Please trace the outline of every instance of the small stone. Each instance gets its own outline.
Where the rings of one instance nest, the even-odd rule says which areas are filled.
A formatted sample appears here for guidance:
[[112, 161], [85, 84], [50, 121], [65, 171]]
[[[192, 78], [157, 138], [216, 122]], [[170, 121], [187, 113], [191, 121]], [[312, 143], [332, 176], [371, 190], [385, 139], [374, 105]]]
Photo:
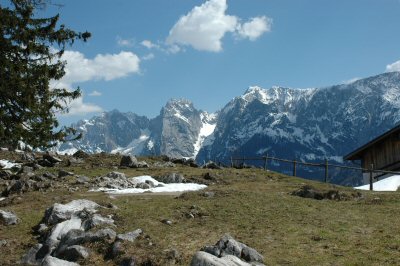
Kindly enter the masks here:
[[62, 178], [68, 176], [73, 176], [74, 174], [74, 173], [67, 171], [63, 170], [59, 170], [58, 175], [59, 178]]
[[175, 262], [179, 262], [181, 257], [180, 253], [174, 248], [170, 249], [168, 249], [164, 250], [165, 255], [168, 260], [171, 260]]
[[215, 192], [207, 191], [203, 193], [203, 196], [209, 198], [213, 198], [215, 196]]
[[86, 176], [78, 175], [80, 176], [76, 176], [76, 183], [81, 184], [85, 184], [89, 182], [91, 180]]
[[[136, 261], [134, 257], [130, 257], [128, 258], [124, 258], [119, 265], [120, 266], [134, 266], [136, 265]], [[143, 264], [146, 265], [153, 265], [151, 264]]]
[[124, 253], [121, 241], [115, 241], [109, 250], [105, 257], [107, 258], [105, 259], [114, 259], [119, 256], [123, 254]]
[[174, 223], [170, 220], [168, 219], [164, 219], [162, 220], [161, 221], [161, 222], [167, 225], [171, 225], [170, 226]]

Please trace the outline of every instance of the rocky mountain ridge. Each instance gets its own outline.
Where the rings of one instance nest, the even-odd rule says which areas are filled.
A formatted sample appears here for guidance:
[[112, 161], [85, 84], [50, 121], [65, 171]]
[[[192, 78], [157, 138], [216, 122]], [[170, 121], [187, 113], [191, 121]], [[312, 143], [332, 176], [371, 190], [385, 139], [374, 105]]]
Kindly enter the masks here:
[[[326, 159], [340, 164], [344, 155], [393, 127], [400, 121], [400, 72], [391, 72], [359, 80], [349, 84], [344, 84], [322, 88], [298, 89], [275, 87], [265, 89], [258, 87], [250, 87], [244, 94], [233, 99], [216, 114], [210, 114], [196, 109], [189, 100], [170, 100], [155, 119], [150, 119], [130, 113], [123, 114], [115, 110], [89, 120], [79, 122], [73, 126], [83, 133], [83, 138], [79, 141], [61, 146], [59, 151], [69, 151], [81, 149], [87, 152], [118, 152], [140, 155], [163, 154], [173, 157], [195, 158], [199, 162], [215, 160], [228, 163], [231, 156], [262, 156], [267, 154], [283, 158], [307, 161], [320, 161]], [[292, 171], [277, 163], [271, 165], [283, 170]], [[342, 183], [341, 179], [334, 182]]]

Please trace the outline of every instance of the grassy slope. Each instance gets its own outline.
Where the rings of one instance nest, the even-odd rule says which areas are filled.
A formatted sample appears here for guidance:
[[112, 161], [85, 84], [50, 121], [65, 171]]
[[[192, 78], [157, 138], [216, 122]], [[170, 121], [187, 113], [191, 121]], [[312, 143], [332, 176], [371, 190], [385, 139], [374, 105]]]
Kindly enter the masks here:
[[[142, 240], [128, 248], [132, 254], [140, 258], [150, 257], [161, 265], [166, 264], [163, 251], [169, 248], [176, 248], [182, 255], [181, 265], [188, 265], [192, 255], [204, 245], [213, 244], [225, 233], [229, 233], [238, 240], [247, 244], [263, 254], [267, 265], [400, 265], [400, 232], [399, 219], [400, 193], [363, 192], [364, 199], [347, 201], [312, 200], [289, 195], [289, 193], [307, 183], [322, 189], [330, 189], [329, 185], [252, 169], [237, 170], [233, 169], [215, 170], [194, 169], [187, 167], [179, 167], [174, 169], [120, 170], [131, 176], [146, 174], [153, 175], [176, 171], [190, 177], [198, 177], [208, 171], [218, 176], [218, 182], [209, 186], [206, 190], [216, 192], [215, 197], [211, 198], [204, 197], [201, 192], [187, 193], [179, 197], [149, 194], [118, 196], [113, 199], [103, 193], [89, 193], [83, 188], [73, 193], [62, 189], [44, 193], [34, 192], [24, 194], [15, 204], [2, 208], [14, 211], [23, 221], [18, 225], [7, 227], [0, 225], [0, 238], [8, 241], [11, 245], [0, 248], [0, 265], [14, 264], [35, 240], [31, 233], [31, 228], [39, 222], [48, 206], [56, 202], [67, 202], [73, 199], [82, 198], [92, 199], [102, 204], [110, 202], [118, 206], [118, 210], [106, 211], [115, 214], [118, 234], [141, 227], [151, 240]], [[92, 177], [112, 170], [109, 168], [70, 168], [79, 174], [84, 174]], [[203, 214], [193, 219], [184, 216], [194, 204]], [[94, 254], [88, 265], [103, 264], [102, 260]], [[159, 222], [165, 218], [172, 219], [173, 225], [169, 226]], [[350, 189], [340, 188], [346, 192]]]

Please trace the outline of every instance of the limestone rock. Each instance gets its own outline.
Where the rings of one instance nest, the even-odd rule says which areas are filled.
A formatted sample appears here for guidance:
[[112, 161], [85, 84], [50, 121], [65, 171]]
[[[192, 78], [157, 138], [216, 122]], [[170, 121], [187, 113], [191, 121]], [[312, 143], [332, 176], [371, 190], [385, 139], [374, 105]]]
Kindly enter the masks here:
[[191, 261], [190, 266], [250, 266], [252, 265], [246, 262], [245, 262], [234, 256], [230, 255], [220, 258], [208, 253], [202, 251], [198, 251], [194, 256]]
[[123, 167], [135, 167], [138, 163], [138, 161], [136, 157], [132, 155], [123, 155], [120, 162], [120, 166]]
[[171, 173], [164, 176], [160, 177], [160, 181], [167, 184], [172, 183], [184, 183], [186, 181], [183, 175], [179, 173]]
[[89, 256], [89, 250], [86, 248], [82, 246], [78, 245], [72, 245], [74, 246], [67, 247], [61, 257], [66, 260], [75, 262], [81, 259], [87, 259]]
[[96, 203], [92, 201], [83, 199], [74, 200], [66, 204], [62, 204], [56, 203], [51, 207], [47, 209], [45, 215], [44, 222], [49, 225], [53, 225], [60, 222], [71, 218], [73, 214], [75, 214], [85, 209], [86, 211], [91, 213], [95, 213], [100, 206]]
[[0, 211], [0, 220], [3, 224], [8, 225], [15, 225], [19, 223], [19, 218], [14, 214], [13, 213], [1, 210]]
[[37, 260], [36, 256], [37, 252], [41, 249], [43, 245], [41, 244], [36, 244], [36, 245], [29, 249], [29, 251], [22, 257], [21, 261], [20, 261], [22, 265], [38, 265], [41, 263]]
[[132, 242], [143, 233], [142, 229], [137, 229], [137, 230], [123, 234], [118, 234], [116, 239], [119, 240], [123, 240], [127, 241]]
[[79, 264], [72, 262], [67, 261], [53, 257], [49, 255], [45, 257], [41, 264], [41, 266], [79, 266]]
[[215, 245], [211, 246], [206, 246], [202, 248], [202, 251], [196, 253], [193, 258], [191, 264], [193, 266], [199, 265], [214, 266], [237, 265], [263, 265], [262, 263], [264, 259], [262, 255], [255, 250], [242, 243], [237, 241], [228, 235], [224, 235]]

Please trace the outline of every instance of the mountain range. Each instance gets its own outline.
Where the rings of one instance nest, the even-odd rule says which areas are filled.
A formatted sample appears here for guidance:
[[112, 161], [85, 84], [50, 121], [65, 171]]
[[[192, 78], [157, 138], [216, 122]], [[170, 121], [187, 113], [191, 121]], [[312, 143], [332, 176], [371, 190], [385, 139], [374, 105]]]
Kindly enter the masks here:
[[[395, 126], [400, 120], [400, 72], [389, 72], [350, 83], [321, 88], [298, 89], [279, 87], [264, 89], [256, 86], [248, 88], [243, 95], [236, 97], [217, 112], [212, 114], [196, 109], [190, 101], [182, 99], [169, 101], [161, 110], [159, 115], [152, 119], [132, 113], [122, 113], [116, 110], [104, 113], [91, 119], [81, 121], [71, 125], [84, 135], [80, 140], [62, 144], [58, 151], [71, 153], [79, 149], [91, 153], [101, 152], [124, 153], [139, 155], [158, 155], [163, 154], [173, 157], [195, 158], [199, 162], [213, 160], [228, 163], [231, 157], [260, 157], [267, 154], [281, 158], [320, 162], [327, 159], [331, 162], [341, 164], [343, 156], [370, 140]], [[333, 183], [350, 184], [354, 185], [360, 182], [355, 178], [347, 178], [355, 174], [343, 173], [336, 169], [332, 169], [331, 178]], [[292, 166], [272, 161], [270, 167], [274, 169], [289, 173]], [[314, 169], [300, 169], [306, 176], [313, 172], [315, 177], [319, 175]]]

